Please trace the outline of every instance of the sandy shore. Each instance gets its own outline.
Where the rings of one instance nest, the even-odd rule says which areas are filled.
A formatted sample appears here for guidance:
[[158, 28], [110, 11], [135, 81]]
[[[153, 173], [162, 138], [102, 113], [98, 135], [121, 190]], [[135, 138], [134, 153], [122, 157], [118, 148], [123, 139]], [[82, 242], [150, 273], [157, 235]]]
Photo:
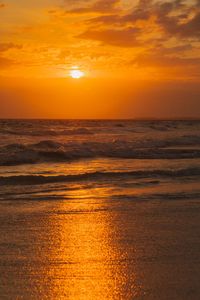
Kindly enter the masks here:
[[119, 201], [115, 200], [85, 200], [61, 201], [50, 202], [52, 201], [0, 202], [0, 277], [0, 299], [50, 299], [91, 300], [95, 299], [104, 300], [130, 300], [134, 299], [141, 300], [145, 299], [152, 300], [200, 300], [200, 294], [200, 204], [199, 200], [183, 201], [139, 201], [123, 200]]

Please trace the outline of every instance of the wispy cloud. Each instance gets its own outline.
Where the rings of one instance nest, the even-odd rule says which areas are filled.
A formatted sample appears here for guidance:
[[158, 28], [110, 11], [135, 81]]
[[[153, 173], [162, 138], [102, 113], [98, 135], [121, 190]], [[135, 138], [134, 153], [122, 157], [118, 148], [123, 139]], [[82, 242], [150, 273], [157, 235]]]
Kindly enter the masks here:
[[167, 34], [166, 39], [172, 37], [183, 38], [187, 38], [189, 39], [194, 38], [200, 41], [200, 3], [198, 0], [192, 4], [191, 2], [186, 4], [186, 2], [182, 0], [166, 1], [161, 2], [156, 0], [156, 2], [152, 1], [140, 0], [137, 6], [131, 11], [125, 14], [124, 14], [122, 9], [120, 14], [111, 14], [103, 15], [87, 20], [88, 24], [92, 25], [105, 26], [116, 26], [124, 28], [126, 35], [126, 27], [131, 25], [132, 26], [137, 26], [138, 22], [144, 21], [149, 22], [148, 30], [142, 25], [144, 34], [148, 34], [148, 31], [159, 30], [163, 31], [163, 34]]
[[137, 40], [140, 30], [136, 28], [130, 27], [129, 27], [125, 29], [117, 29], [97, 30], [89, 30], [83, 33], [78, 36], [80, 38], [93, 40], [100, 41], [107, 44], [116, 46], [125, 47], [132, 47], [137, 46], [139, 45], [139, 41]]
[[22, 45], [18, 45], [13, 43], [0, 43], [0, 52], [5, 52], [11, 49], [22, 49]]
[[66, 13], [71, 14], [73, 13], [78, 14], [97, 13], [106, 13], [115, 12], [117, 9], [117, 7], [120, 2], [120, 0], [99, 0], [91, 4], [91, 0], [88, 4], [88, 1], [87, 1], [83, 3], [81, 2], [82, 5], [74, 8], [70, 10], [66, 10]]

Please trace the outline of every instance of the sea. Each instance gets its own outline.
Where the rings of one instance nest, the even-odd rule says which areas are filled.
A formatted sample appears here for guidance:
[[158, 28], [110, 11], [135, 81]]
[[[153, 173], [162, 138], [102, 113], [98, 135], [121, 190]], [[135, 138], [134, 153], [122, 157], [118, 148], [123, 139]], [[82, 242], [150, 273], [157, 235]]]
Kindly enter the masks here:
[[92, 299], [107, 300], [129, 299], [190, 300], [200, 299], [200, 290], [198, 280], [200, 273], [200, 220], [200, 120], [0, 120], [0, 299], [61, 299], [88, 300]]

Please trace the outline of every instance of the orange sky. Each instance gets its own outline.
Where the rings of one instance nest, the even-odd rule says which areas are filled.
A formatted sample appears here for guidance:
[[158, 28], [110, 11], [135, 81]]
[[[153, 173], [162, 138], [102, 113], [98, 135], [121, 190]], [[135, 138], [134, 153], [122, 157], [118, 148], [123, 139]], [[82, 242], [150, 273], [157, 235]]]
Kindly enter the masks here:
[[[127, 118], [154, 117], [160, 118], [177, 117], [200, 117], [200, 90], [199, 86], [200, 66], [200, 0], [154, 0], [42, 0], [0, 0], [0, 17], [1, 21], [0, 38], [0, 117], [67, 118]], [[69, 78], [70, 70], [76, 65], [87, 75], [79, 80]]]

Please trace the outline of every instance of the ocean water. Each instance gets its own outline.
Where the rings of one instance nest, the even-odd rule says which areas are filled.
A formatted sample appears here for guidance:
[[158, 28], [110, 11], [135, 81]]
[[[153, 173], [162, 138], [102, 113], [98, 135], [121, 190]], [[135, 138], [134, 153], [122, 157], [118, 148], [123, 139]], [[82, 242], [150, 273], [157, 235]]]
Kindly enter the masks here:
[[101, 120], [0, 120], [0, 286], [0, 299], [70, 299], [80, 300], [85, 299], [113, 300], [124, 299], [195, 300], [200, 298], [200, 291], [198, 279], [200, 275], [200, 228], [200, 121], [187, 120], [165, 121], [151, 120], [145, 121]]
[[194, 121], [70, 121], [58, 120], [10, 121], [2, 120], [0, 124], [0, 199], [57, 199], [88, 198], [88, 194], [95, 199], [102, 198], [108, 198], [117, 199], [123, 197], [137, 200], [160, 199], [194, 198], [199, 197], [200, 161], [200, 121]]

